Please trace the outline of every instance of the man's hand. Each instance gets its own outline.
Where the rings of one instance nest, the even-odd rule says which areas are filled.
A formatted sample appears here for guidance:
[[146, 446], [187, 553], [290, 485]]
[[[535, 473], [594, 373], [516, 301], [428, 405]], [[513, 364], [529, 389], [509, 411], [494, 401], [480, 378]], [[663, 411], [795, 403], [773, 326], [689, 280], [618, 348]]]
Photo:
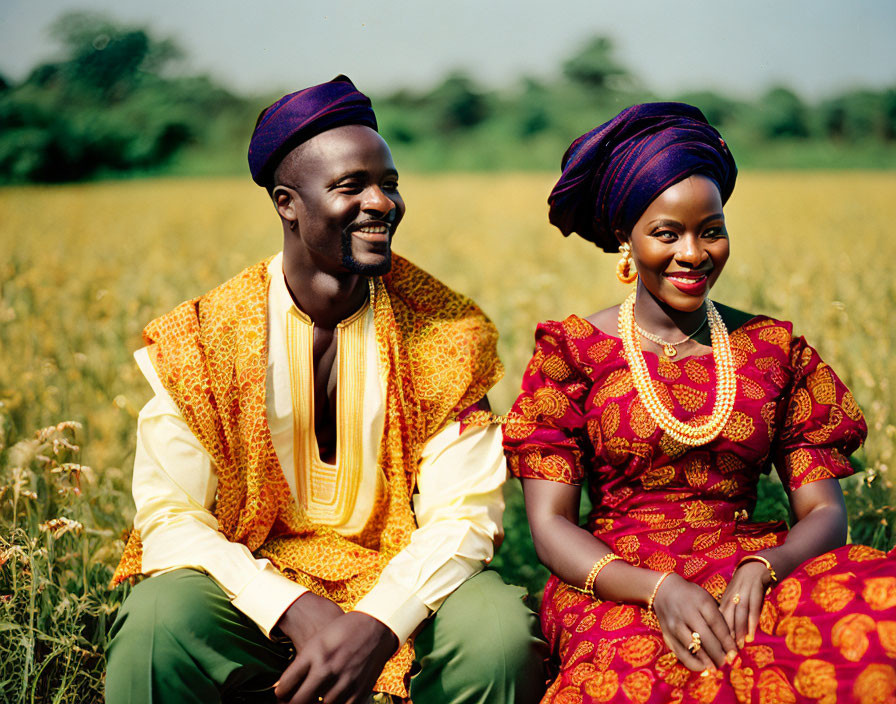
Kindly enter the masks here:
[[[665, 642], [683, 664], [691, 670], [700, 671], [721, 667], [726, 661], [730, 661], [736, 653], [736, 646], [730, 630], [714, 598], [703, 588], [686, 580], [678, 575], [672, 574], [661, 584], [654, 601], [654, 609], [660, 623]], [[694, 654], [688, 650], [694, 632], [700, 634], [700, 646]]]
[[340, 607], [330, 600], [310, 592], [305, 592], [293, 602], [280, 618], [275, 628], [291, 639], [297, 653], [313, 635], [338, 617], [344, 615]]
[[[397, 638], [389, 628], [371, 616], [358, 612], [343, 613], [319, 628], [304, 642], [296, 644], [297, 654], [293, 662], [287, 667], [274, 691], [280, 702], [292, 704], [315, 704], [322, 701], [328, 704], [360, 704], [368, 697], [385, 664], [399, 646]], [[304, 594], [296, 603], [304, 599]]]

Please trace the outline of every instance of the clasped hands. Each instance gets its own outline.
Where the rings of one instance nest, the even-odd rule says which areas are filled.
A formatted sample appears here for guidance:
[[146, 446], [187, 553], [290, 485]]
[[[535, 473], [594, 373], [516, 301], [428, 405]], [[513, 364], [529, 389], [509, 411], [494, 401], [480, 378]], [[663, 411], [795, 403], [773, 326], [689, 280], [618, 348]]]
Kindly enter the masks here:
[[674, 573], [660, 585], [654, 600], [654, 609], [661, 625], [664, 641], [686, 667], [694, 671], [712, 671], [734, 660], [737, 650], [753, 640], [764, 600], [765, 591], [771, 581], [767, 568], [761, 562], [746, 562], [737, 568], [719, 603], [705, 589]]
[[385, 664], [399, 646], [396, 635], [381, 622], [366, 614], [358, 612], [344, 613], [334, 602], [307, 591], [293, 602], [277, 623], [277, 628], [292, 641], [297, 655], [283, 673], [274, 690], [279, 702], [293, 704], [359, 704], [368, 698]]

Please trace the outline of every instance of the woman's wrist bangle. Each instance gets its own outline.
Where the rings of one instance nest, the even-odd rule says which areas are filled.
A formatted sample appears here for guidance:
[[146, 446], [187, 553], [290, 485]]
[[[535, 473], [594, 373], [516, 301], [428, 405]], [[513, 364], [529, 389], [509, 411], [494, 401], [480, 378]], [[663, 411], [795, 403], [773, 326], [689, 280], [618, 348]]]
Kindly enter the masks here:
[[659, 589], [661, 585], [667, 577], [675, 572], [667, 571], [662, 574], [658, 579], [649, 598], [647, 602], [647, 610], [651, 612], [654, 608], [654, 602]]
[[771, 583], [776, 584], [778, 580], [776, 573], [769, 560], [761, 555], [754, 554], [752, 555], [748, 555], [744, 557], [738, 562], [737, 567], [739, 567], [748, 562], [754, 561], [762, 563], [767, 569], [771, 578]]
[[600, 571], [608, 564], [612, 561], [622, 559], [620, 555], [610, 552], [605, 555], [596, 562], [592, 567], [586, 578], [584, 587], [578, 591], [594, 596], [594, 587]]

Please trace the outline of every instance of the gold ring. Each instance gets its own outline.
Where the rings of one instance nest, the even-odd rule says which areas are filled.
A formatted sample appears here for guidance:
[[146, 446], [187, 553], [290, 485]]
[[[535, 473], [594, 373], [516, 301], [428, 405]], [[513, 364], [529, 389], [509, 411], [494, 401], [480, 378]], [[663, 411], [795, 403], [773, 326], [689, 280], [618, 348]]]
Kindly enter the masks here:
[[741, 597], [739, 593], [735, 593], [732, 598], [732, 602], [735, 606], [739, 604], [741, 600]]
[[691, 639], [690, 643], [687, 648], [687, 649], [692, 655], [696, 655], [702, 647], [702, 643], [700, 635], [698, 632], [695, 631], [691, 633]]

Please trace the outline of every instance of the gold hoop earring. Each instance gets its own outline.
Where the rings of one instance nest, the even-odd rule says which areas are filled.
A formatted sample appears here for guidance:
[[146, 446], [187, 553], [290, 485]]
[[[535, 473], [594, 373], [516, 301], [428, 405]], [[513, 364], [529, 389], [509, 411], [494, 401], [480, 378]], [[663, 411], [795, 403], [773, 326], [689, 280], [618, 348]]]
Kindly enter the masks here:
[[638, 275], [633, 263], [630, 244], [625, 242], [619, 246], [619, 251], [622, 255], [617, 264], [616, 269], [616, 274], [618, 279], [621, 283], [628, 284], [632, 283], [637, 280]]

